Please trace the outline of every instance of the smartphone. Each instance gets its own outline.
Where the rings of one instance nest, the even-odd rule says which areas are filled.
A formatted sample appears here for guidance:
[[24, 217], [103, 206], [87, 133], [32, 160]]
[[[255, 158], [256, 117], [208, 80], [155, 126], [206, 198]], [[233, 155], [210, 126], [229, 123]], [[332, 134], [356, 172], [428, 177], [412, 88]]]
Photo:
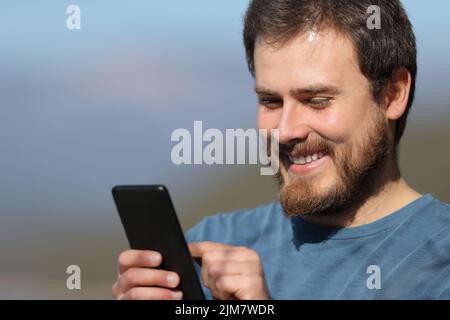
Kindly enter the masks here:
[[205, 298], [201, 285], [196, 273], [194, 265], [194, 261], [190, 253], [180, 224], [168, 191], [166, 187], [162, 185], [123, 185], [113, 187], [112, 193], [118, 212], [131, 248], [141, 250], [151, 250], [160, 252], [163, 257], [163, 261], [160, 268], [178, 273], [180, 277], [180, 284], [178, 288], [182, 291], [184, 300], [204, 300]]

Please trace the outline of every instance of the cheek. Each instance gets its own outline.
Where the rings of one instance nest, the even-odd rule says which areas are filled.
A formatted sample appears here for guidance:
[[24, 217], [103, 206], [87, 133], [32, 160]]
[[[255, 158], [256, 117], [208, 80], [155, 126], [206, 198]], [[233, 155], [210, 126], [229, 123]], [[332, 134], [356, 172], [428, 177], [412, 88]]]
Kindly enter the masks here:
[[317, 132], [321, 136], [326, 139], [334, 143], [340, 143], [345, 142], [348, 138], [351, 130], [351, 126], [349, 126], [348, 118], [343, 114], [339, 112], [331, 112], [324, 114], [318, 118], [313, 127], [313, 130]]
[[324, 137], [336, 143], [347, 143], [355, 137], [360, 136], [365, 134], [364, 129], [364, 125], [367, 121], [367, 113], [365, 114], [359, 110], [349, 110], [343, 107], [339, 109], [338, 105], [334, 110], [330, 110], [330, 112], [322, 117], [316, 124], [317, 131]]
[[257, 121], [257, 125], [259, 129], [273, 129], [277, 128], [279, 122], [280, 114], [277, 110], [268, 111], [261, 107], [259, 107], [258, 112]]

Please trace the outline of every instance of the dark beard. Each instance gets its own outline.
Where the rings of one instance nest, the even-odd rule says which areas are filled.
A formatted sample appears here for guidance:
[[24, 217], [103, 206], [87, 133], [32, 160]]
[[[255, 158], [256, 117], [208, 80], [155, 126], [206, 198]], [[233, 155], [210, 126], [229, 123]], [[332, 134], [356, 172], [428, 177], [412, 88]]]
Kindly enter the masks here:
[[[285, 185], [284, 178], [279, 170], [275, 177], [280, 187], [280, 191], [278, 197], [287, 217], [311, 215], [335, 215], [344, 212], [350, 208], [361, 205], [369, 196], [379, 192], [377, 184], [379, 176], [385, 167], [392, 154], [388, 123], [382, 116], [380, 111], [367, 130], [368, 134], [358, 146], [352, 146], [354, 150], [346, 150], [339, 155], [332, 147], [327, 145], [328, 155], [338, 169], [339, 181], [325, 194], [319, 194], [310, 181], [294, 180]], [[328, 145], [323, 140], [317, 144]], [[356, 159], [351, 155], [357, 155]]]

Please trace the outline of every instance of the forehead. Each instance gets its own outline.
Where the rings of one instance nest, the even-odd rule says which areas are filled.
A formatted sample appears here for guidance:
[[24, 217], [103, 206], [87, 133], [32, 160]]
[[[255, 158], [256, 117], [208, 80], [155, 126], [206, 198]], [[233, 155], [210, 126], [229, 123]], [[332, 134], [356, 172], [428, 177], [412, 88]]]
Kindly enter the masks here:
[[344, 84], [350, 81], [354, 81], [359, 77], [363, 77], [359, 67], [357, 56], [352, 42], [348, 37], [330, 30], [301, 33], [286, 43], [279, 45], [270, 43], [270, 39], [266, 39], [262, 37], [258, 37], [255, 45], [255, 53], [254, 57], [256, 81], [258, 86], [269, 87], [275, 89], [294, 82], [297, 86], [308, 85], [315, 83], [327, 83], [335, 85]]

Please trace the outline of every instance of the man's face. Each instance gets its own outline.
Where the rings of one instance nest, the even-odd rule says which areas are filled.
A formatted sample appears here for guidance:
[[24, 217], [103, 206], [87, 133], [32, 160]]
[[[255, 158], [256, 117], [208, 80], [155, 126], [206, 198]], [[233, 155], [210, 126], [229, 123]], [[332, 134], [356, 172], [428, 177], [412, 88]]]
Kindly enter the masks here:
[[391, 154], [391, 137], [387, 120], [381, 106], [374, 101], [369, 82], [359, 69], [357, 57], [350, 40], [331, 31], [316, 33], [302, 33], [285, 45], [274, 47], [259, 37], [255, 49], [255, 67], [256, 89], [259, 101], [258, 124], [259, 129], [278, 129], [280, 148], [280, 171], [277, 177], [280, 185], [279, 198], [286, 214], [290, 216], [338, 213], [361, 199], [369, 190], [385, 165]]

